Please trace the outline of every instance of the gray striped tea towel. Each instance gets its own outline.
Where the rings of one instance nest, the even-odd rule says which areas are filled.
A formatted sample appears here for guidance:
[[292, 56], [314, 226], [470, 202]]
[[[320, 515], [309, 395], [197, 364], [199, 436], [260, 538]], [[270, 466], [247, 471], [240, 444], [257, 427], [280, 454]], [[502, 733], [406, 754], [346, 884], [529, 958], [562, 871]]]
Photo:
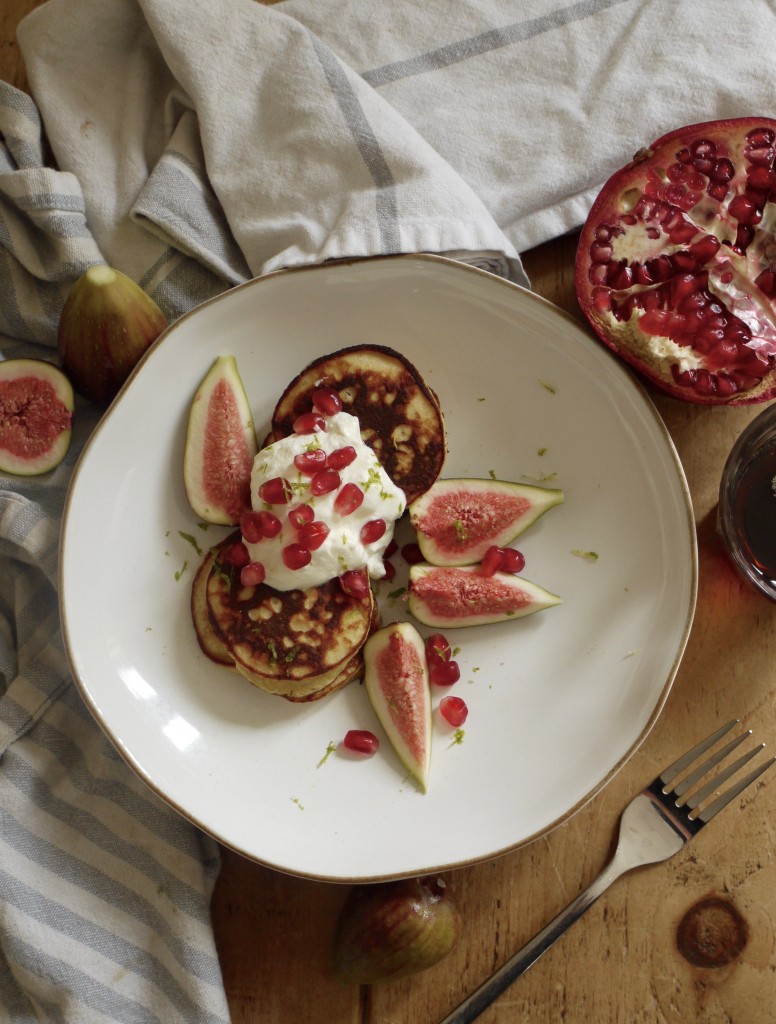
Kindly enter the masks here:
[[[92, 263], [108, 261], [140, 282], [171, 318], [235, 283], [285, 266], [401, 251], [440, 251], [526, 284], [518, 254], [580, 225], [603, 180], [644, 143], [673, 127], [709, 118], [772, 113], [771, 54], [776, 48], [775, 3], [764, 0], [547, 0], [288, 0], [269, 8], [248, 0], [49, 0], [23, 21], [18, 34], [28, 72], [31, 97], [0, 83], [0, 329], [3, 358], [29, 354], [51, 359], [59, 311], [70, 284]], [[217, 846], [158, 800], [125, 765], [84, 708], [66, 665], [57, 611], [57, 546], [64, 497], [72, 465], [98, 414], [79, 400], [73, 449], [59, 469], [35, 481], [0, 477], [0, 1021], [63, 1024], [225, 1021], [229, 1020], [207, 909], [219, 861]]]

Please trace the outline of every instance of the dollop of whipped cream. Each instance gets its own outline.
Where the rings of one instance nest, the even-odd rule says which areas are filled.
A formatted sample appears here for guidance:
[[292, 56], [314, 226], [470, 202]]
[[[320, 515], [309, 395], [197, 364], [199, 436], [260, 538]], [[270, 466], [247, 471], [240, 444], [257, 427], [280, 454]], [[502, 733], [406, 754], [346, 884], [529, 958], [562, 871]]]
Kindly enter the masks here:
[[[251, 559], [264, 567], [266, 584], [278, 590], [306, 589], [322, 584], [351, 570], [366, 569], [370, 578], [379, 579], [385, 575], [383, 555], [392, 538], [394, 524], [406, 509], [406, 495], [387, 475], [370, 447], [362, 440], [358, 419], [344, 411], [323, 418], [326, 429], [291, 435], [275, 442], [260, 451], [254, 460], [251, 478], [252, 505], [255, 512], [267, 511], [280, 521], [280, 531], [274, 536], [264, 536], [253, 544], [243, 537]], [[321, 460], [319, 469], [301, 471], [295, 463], [295, 458], [321, 449], [328, 456], [343, 449], [354, 449], [355, 457], [345, 466], [340, 466], [342, 458], [336, 454], [333, 459], [339, 479], [337, 486], [324, 494], [315, 494], [315, 474], [331, 467]], [[304, 546], [305, 533], [292, 519], [300, 520], [299, 506], [307, 506], [312, 510], [313, 522], [325, 524], [329, 531], [322, 543], [311, 552], [308, 564], [289, 568], [288, 546]], [[277, 490], [278, 480], [286, 482], [285, 491], [289, 499], [284, 503], [271, 502], [260, 497], [264, 485], [270, 483], [270, 493]], [[363, 494], [357, 507], [344, 514], [339, 509], [351, 505], [344, 498], [360, 500], [352, 484]], [[382, 528], [371, 524], [385, 522], [383, 534], [371, 542], [367, 538]], [[293, 548], [292, 564], [299, 560], [298, 547]], [[350, 485], [338, 501], [346, 485]], [[301, 516], [311, 516], [306, 510]]]

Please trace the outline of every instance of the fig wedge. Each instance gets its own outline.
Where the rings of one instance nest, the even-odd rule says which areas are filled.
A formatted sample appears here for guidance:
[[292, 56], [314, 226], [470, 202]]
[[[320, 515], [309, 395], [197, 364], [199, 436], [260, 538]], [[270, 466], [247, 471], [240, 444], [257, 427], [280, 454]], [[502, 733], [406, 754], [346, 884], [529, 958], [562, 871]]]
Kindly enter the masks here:
[[476, 566], [435, 566], [425, 563], [418, 563], [410, 568], [409, 581], [408, 609], [415, 619], [426, 625], [445, 629], [492, 623], [523, 617], [561, 603], [560, 597], [529, 581], [509, 573], [497, 572], [491, 576], [484, 576]]
[[237, 525], [242, 514], [250, 510], [250, 479], [252, 466], [258, 447], [251, 411], [235, 358], [231, 356], [219, 356], [203, 379], [192, 401], [189, 417], [183, 468], [185, 490], [192, 509], [204, 522], [222, 525]]
[[424, 793], [427, 791], [431, 749], [431, 699], [427, 665], [423, 640], [415, 626], [407, 621], [393, 623], [376, 631], [364, 645], [364, 683], [375, 713], [397, 755]]
[[486, 550], [492, 545], [505, 546], [522, 533], [548, 510], [564, 501], [564, 495], [561, 490], [490, 479], [466, 479], [452, 478], [439, 480], [409, 507], [409, 513], [423, 557], [432, 564], [441, 566], [473, 564], [480, 561]]

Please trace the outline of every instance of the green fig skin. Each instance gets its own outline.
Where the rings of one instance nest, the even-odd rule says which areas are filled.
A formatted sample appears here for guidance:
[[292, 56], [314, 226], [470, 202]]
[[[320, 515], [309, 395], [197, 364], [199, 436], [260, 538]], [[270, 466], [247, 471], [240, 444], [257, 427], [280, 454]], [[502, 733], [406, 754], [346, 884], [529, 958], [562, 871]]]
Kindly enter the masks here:
[[73, 285], [63, 306], [58, 325], [58, 350], [61, 364], [77, 392], [99, 406], [106, 406], [113, 399], [144, 353], [168, 325], [167, 319], [152, 298], [126, 275], [106, 265], [96, 265], [89, 268]]
[[462, 930], [462, 916], [457, 903], [442, 879], [430, 876], [355, 887], [348, 895], [339, 916], [334, 938], [334, 975], [344, 984], [371, 984], [406, 977], [428, 969], [448, 955], [457, 942]]

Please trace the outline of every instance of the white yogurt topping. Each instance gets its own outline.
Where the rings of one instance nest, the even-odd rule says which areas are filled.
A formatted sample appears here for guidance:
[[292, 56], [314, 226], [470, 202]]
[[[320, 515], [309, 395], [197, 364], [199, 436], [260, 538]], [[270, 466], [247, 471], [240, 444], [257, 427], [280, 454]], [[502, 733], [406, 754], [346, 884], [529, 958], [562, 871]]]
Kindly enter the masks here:
[[[384, 577], [383, 554], [392, 538], [394, 522], [403, 514], [406, 504], [405, 493], [392, 482], [379, 463], [373, 451], [361, 438], [358, 419], [348, 413], [340, 412], [324, 418], [328, 429], [310, 434], [295, 434], [275, 442], [259, 452], [254, 461], [251, 479], [251, 492], [254, 511], [267, 510], [282, 521], [282, 529], [277, 536], [246, 544], [252, 561], [261, 563], [265, 570], [265, 583], [278, 590], [306, 589], [326, 582], [349, 570], [366, 568], [371, 579]], [[341, 485], [331, 492], [317, 496], [311, 493], [311, 476], [300, 471], [294, 464], [294, 457], [318, 447], [328, 453], [351, 445], [357, 453], [354, 461], [338, 471]], [[312, 551], [309, 564], [297, 569], [288, 568], [283, 559], [283, 550], [287, 545], [299, 543], [298, 531], [288, 518], [288, 512], [302, 504], [312, 506], [316, 520], [324, 521], [330, 532], [321, 546]], [[263, 483], [276, 478], [286, 479], [294, 491], [288, 504], [269, 504], [259, 497], [259, 489]], [[335, 501], [342, 485], [356, 483], [364, 493], [363, 503], [347, 516], [335, 511]], [[361, 528], [370, 520], [385, 520], [386, 530], [380, 539], [364, 545], [360, 537]]]

